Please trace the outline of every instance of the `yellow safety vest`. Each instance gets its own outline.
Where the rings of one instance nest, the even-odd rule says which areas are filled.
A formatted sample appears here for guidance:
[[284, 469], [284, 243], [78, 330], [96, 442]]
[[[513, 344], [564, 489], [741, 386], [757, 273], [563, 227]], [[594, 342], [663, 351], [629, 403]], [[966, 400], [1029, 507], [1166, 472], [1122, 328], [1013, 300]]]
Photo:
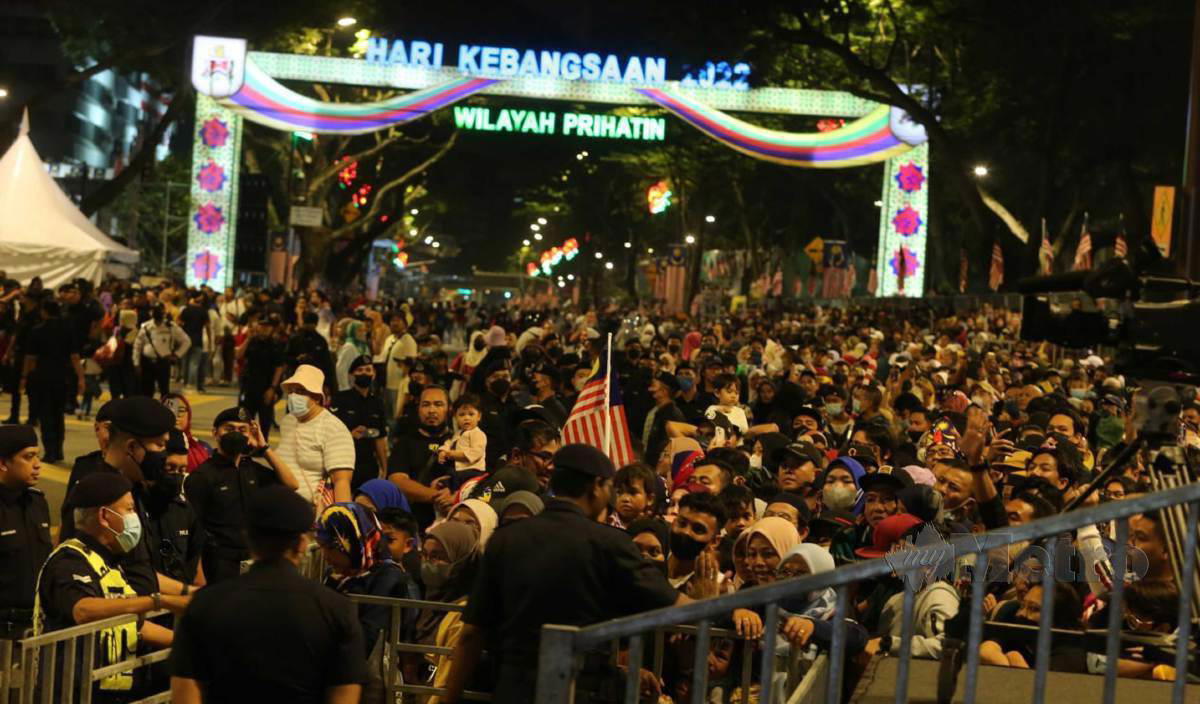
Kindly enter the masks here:
[[[109, 567], [102, 557], [78, 539], [72, 538], [61, 543], [51, 554], [47, 562], [62, 549], [73, 549], [85, 558], [93, 571], [105, 598], [130, 598], [138, 595], [127, 582], [119, 569]], [[137, 652], [139, 634], [136, 621], [122, 625], [103, 629], [99, 634], [99, 648], [102, 667], [120, 662]], [[106, 691], [129, 691], [134, 683], [132, 671], [110, 675], [100, 681], [100, 689]], [[37, 590], [35, 594], [33, 633], [37, 636], [43, 634], [45, 616], [40, 603], [40, 586], [42, 573], [39, 573]], [[87, 663], [89, 669], [93, 663]]]

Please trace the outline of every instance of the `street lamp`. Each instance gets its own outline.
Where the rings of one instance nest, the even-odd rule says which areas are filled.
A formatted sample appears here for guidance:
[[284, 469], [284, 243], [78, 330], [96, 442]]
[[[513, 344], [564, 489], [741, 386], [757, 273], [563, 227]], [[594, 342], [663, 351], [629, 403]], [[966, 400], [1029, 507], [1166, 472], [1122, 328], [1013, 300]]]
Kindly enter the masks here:
[[540, 225], [536, 223], [530, 225], [530, 229], [535, 232], [539, 231], [540, 229]]
[[547, 219], [543, 217], [539, 217], [536, 222], [540, 225], [545, 225], [548, 223]]
[[652, 247], [647, 249], [647, 253], [649, 254], [653, 254], [654, 253], [654, 249]]
[[605, 262], [605, 267], [607, 270], [611, 270], [615, 267], [612, 261], [609, 261]]
[[708, 223], [714, 223], [716, 220], [715, 216], [711, 215], [706, 215], [704, 220]]
[[974, 175], [981, 178], [988, 176], [989, 170], [987, 166], [981, 164], [975, 166], [973, 170]]
[[409, 234], [411, 236], [417, 236], [419, 233], [418, 229], [414, 227], [410, 229]]
[[883, 205], [883, 201], [881, 200], [878, 200], [874, 201], [874, 206], [877, 207], [882, 207]]
[[597, 259], [603, 259], [603, 254], [598, 251], [594, 253], [594, 257]]
[[8, 97], [9, 93], [7, 89], [5, 88], [0, 88], [0, 99], [4, 99]]
[[568, 274], [567, 277], [568, 280], [573, 281], [575, 278], [574, 274]]
[[691, 245], [695, 243], [696, 239], [693, 235], [689, 234], [685, 237], [685, 243], [689, 245]]
[[336, 23], [340, 27], [349, 27], [353, 26], [357, 24], [357, 19], [349, 16], [344, 16], [346, 17], [339, 18]]
[[529, 239], [524, 239], [523, 242], [523, 246], [525, 247], [529, 247], [531, 243]]
[[424, 239], [424, 243], [426, 244], [430, 244], [434, 241], [432, 236], [426, 236]]
[[624, 243], [624, 248], [629, 249], [633, 247], [632, 242], [628, 241], [627, 241], [625, 242]]
[[419, 213], [419, 209], [415, 208], [414, 208], [410, 210], [410, 214], [414, 216], [418, 215]]
[[543, 238], [542, 234], [538, 233], [534, 234], [534, 239], [540, 242]]

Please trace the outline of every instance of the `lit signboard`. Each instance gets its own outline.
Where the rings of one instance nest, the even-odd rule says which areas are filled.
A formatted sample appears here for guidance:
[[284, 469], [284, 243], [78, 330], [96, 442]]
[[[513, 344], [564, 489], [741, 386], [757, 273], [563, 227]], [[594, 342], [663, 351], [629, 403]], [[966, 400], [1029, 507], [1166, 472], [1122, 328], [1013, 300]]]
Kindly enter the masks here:
[[496, 109], [474, 106], [453, 106], [455, 123], [458, 128], [471, 130], [601, 138], [626, 139], [648, 141], [664, 141], [666, 120], [661, 118], [599, 114], [508, 109]]

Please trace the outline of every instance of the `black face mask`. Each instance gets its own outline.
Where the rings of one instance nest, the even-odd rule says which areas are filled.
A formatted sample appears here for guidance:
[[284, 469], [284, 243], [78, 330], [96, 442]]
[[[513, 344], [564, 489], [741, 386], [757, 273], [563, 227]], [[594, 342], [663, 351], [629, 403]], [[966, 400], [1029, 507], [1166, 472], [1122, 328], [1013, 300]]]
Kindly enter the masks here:
[[913, 444], [918, 444], [925, 431], [908, 431], [908, 435]]
[[222, 453], [230, 458], [237, 456], [246, 454], [249, 449], [249, 438], [243, 433], [235, 431], [226, 433], [219, 438], [219, 447]]
[[489, 384], [489, 390], [497, 397], [503, 397], [508, 393], [511, 387], [510, 381], [506, 379], [497, 379]]
[[163, 312], [159, 311], [155, 311], [152, 315], [154, 322], [159, 323], [163, 322], [164, 316]]
[[156, 481], [164, 475], [167, 455], [166, 451], [155, 451], [145, 450], [145, 454], [139, 466], [144, 477], [149, 481]]
[[672, 531], [669, 540], [672, 554], [683, 560], [692, 560], [698, 557], [707, 546], [707, 542], [699, 542], [684, 534]]
[[669, 574], [669, 562], [665, 559], [660, 561], [650, 560], [651, 564], [653, 564], [656, 569], [661, 572], [664, 578], [667, 578]]
[[165, 503], [179, 496], [183, 485], [183, 475], [177, 474], [164, 474], [157, 479], [150, 489], [150, 493], [155, 500], [161, 503]]
[[363, 374], [354, 376], [354, 385], [361, 389], [367, 389], [371, 387], [374, 377], [370, 375]]
[[408, 394], [410, 398], [419, 399], [425, 386], [422, 384], [410, 381], [408, 389]]
[[482, 338], [476, 338], [472, 344], [475, 351], [481, 351], [485, 348], [486, 344], [485, 340]]

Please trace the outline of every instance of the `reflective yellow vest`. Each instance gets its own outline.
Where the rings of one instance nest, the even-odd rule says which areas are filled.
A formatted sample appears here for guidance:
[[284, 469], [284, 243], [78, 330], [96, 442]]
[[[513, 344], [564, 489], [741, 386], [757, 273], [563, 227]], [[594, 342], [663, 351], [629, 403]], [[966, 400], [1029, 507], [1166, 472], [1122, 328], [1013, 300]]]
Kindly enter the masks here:
[[[78, 539], [72, 538], [61, 543], [51, 554], [47, 561], [64, 548], [74, 550], [84, 557], [93, 571], [105, 598], [127, 598], [138, 596], [127, 582], [120, 570], [109, 567], [102, 557]], [[137, 621], [104, 629], [98, 633], [98, 644], [102, 667], [120, 662], [135, 654], [138, 646], [138, 634]], [[100, 681], [100, 689], [106, 691], [120, 691], [131, 690], [133, 683], [133, 675], [130, 671], [109, 676]], [[38, 589], [35, 593], [33, 632], [35, 636], [43, 634], [45, 616], [40, 604], [40, 585], [42, 573], [38, 574]], [[94, 664], [87, 663], [89, 670]]]

